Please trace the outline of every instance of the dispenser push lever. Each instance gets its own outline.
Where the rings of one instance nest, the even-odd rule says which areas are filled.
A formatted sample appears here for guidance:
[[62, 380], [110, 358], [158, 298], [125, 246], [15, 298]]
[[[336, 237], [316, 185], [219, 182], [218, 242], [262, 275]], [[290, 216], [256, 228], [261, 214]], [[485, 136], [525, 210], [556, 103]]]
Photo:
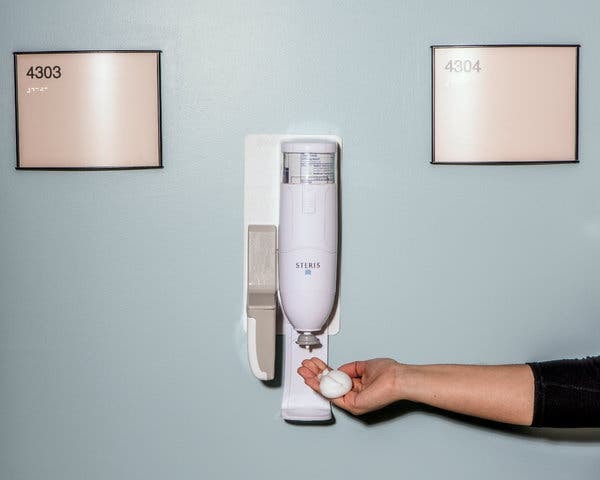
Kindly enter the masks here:
[[273, 380], [275, 372], [275, 359], [277, 276], [277, 228], [272, 225], [248, 225], [247, 301], [248, 335], [248, 351], [249, 361], [252, 371], [256, 377], [262, 380]]

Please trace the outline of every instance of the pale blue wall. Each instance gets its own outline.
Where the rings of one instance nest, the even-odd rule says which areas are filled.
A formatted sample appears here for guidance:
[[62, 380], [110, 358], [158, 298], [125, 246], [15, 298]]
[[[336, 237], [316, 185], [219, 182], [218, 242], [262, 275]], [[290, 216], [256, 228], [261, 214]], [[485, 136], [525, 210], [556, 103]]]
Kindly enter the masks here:
[[[561, 434], [497, 427], [417, 409], [370, 426], [337, 411], [335, 426], [294, 428], [278, 418], [281, 388], [266, 388], [249, 374], [241, 325], [243, 136], [249, 133], [335, 133], [344, 139], [343, 191], [342, 332], [331, 340], [332, 364], [385, 354], [409, 362], [519, 362], [600, 352], [600, 91], [600, 9], [595, 1], [373, 1], [171, 2], [2, 1], [0, 8], [0, 445], [0, 479], [104, 479], [313, 478], [314, 471], [349, 478], [465, 479], [598, 478], [600, 433]], [[441, 43], [581, 43], [580, 165], [503, 167], [430, 166], [430, 45]], [[162, 49], [164, 170], [84, 173], [15, 171], [12, 51], [19, 50], [114, 49]], [[341, 469], [326, 454], [346, 459]]]

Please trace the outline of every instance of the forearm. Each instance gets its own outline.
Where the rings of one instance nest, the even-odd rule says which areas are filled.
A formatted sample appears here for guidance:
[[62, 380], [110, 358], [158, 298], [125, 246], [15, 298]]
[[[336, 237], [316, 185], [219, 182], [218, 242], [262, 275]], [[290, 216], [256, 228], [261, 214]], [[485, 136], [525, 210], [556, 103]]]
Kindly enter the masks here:
[[[337, 406], [358, 415], [373, 411], [400, 400], [408, 400], [459, 413], [507, 423], [540, 427], [600, 427], [600, 356], [576, 360], [562, 360], [521, 365], [500, 365], [494, 366], [472, 365], [405, 365], [388, 358], [383, 358], [350, 362], [339, 367], [353, 379], [353, 389], [344, 396], [333, 400]], [[312, 389], [319, 392], [318, 376], [327, 366], [318, 358], [304, 361], [298, 372]]]
[[442, 409], [501, 422], [523, 425], [531, 425], [534, 407], [534, 380], [531, 368], [527, 365], [508, 365], [492, 366], [470, 365], [426, 365], [422, 366], [400, 365], [398, 374], [399, 396], [403, 399], [426, 404]]

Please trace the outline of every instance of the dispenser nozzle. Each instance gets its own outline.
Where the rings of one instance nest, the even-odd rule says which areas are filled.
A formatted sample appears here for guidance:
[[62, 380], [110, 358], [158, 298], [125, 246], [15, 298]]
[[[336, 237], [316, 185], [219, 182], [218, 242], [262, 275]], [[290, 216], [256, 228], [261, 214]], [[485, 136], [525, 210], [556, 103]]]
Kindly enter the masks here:
[[322, 346], [318, 338], [313, 333], [307, 332], [300, 332], [296, 342], [300, 347], [307, 348], [310, 350], [313, 348], [317, 348]]

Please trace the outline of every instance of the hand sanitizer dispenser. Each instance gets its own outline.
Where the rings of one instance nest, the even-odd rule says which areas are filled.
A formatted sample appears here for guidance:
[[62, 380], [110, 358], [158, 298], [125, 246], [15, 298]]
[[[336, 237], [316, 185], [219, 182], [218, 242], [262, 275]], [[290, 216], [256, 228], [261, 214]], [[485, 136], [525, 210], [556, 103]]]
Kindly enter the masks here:
[[282, 308], [285, 316], [299, 334], [295, 343], [310, 350], [321, 345], [315, 334], [323, 329], [332, 312], [336, 294], [338, 227], [338, 197], [336, 175], [337, 143], [329, 141], [289, 141], [281, 144], [282, 166], [279, 220], [279, 293]]
[[[246, 301], [243, 316], [248, 338], [248, 356], [251, 370], [258, 379], [274, 380], [276, 367], [283, 369], [283, 396], [281, 414], [285, 420], [299, 422], [322, 422], [332, 419], [330, 403], [307, 386], [296, 371], [303, 360], [315, 356], [328, 363], [328, 337], [339, 330], [338, 259], [339, 240], [338, 229], [338, 187], [341, 138], [329, 136], [248, 135], [245, 146], [244, 202], [244, 297]], [[283, 366], [276, 365], [276, 334], [283, 335]]]

